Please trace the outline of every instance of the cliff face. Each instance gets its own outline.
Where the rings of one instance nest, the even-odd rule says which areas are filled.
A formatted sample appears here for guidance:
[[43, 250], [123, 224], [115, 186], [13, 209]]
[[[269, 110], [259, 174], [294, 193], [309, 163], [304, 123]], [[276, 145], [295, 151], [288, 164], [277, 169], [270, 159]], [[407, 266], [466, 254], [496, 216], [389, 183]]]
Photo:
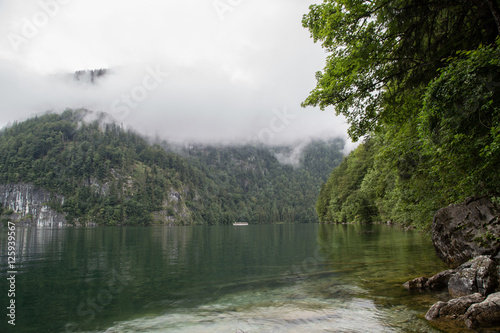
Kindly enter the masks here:
[[178, 190], [170, 188], [167, 194], [166, 199], [162, 202], [163, 209], [159, 211], [153, 212], [153, 219], [156, 223], [168, 225], [190, 225], [196, 222], [193, 218], [193, 211], [186, 206], [186, 202], [184, 198], [188, 196], [187, 195], [189, 190], [188, 188], [182, 188]]
[[[39, 227], [49, 227], [47, 228], [69, 226], [64, 213], [59, 213], [49, 207], [48, 203], [51, 198], [50, 193], [31, 184], [22, 184], [0, 185], [0, 202], [4, 207], [15, 212], [7, 217], [12, 220], [27, 225]], [[183, 194], [172, 188], [168, 193], [168, 199], [163, 203], [164, 209], [154, 213], [154, 222], [161, 224], [193, 224], [191, 212], [186, 206], [183, 199]], [[65, 200], [61, 195], [55, 198], [62, 204]], [[85, 225], [95, 225], [95, 222], [88, 221]], [[101, 191], [101, 186], [96, 189]], [[77, 222], [78, 225], [82, 224]]]
[[488, 198], [484, 197], [471, 197], [463, 203], [451, 205], [441, 209], [435, 215], [431, 230], [433, 243], [437, 254], [445, 263], [451, 267], [456, 267], [480, 255], [485, 255], [498, 256], [500, 252], [500, 207]]
[[[19, 221], [37, 227], [62, 227], [68, 225], [64, 215], [55, 211], [47, 205], [51, 197], [50, 193], [34, 186], [31, 184], [11, 184], [9, 185], [0, 185], [0, 201], [4, 207], [11, 209], [14, 213], [9, 217], [15, 221]], [[64, 198], [60, 196], [56, 198], [62, 202]]]

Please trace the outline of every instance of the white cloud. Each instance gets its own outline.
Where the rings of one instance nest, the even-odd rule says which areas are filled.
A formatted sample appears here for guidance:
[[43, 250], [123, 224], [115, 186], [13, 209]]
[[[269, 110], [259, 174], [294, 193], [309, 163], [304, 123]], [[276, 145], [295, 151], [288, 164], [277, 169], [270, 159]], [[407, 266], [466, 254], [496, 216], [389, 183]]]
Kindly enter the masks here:
[[[0, 4], [0, 86], [3, 96], [0, 102], [0, 125], [50, 109], [57, 110], [82, 107], [108, 112], [127, 125], [145, 133], [175, 140], [232, 141], [250, 140], [261, 135], [274, 142], [289, 142], [312, 137], [346, 136], [346, 126], [343, 119], [334, 116], [333, 112], [322, 112], [314, 108], [302, 109], [300, 104], [315, 85], [314, 73], [323, 67], [325, 55], [322, 49], [310, 40], [308, 31], [301, 26], [301, 16], [308, 11], [309, 1], [220, 0], [229, 5], [223, 13], [217, 11], [212, 0], [141, 1], [115, 0], [2, 0]], [[70, 82], [63, 73], [95, 68], [111, 68], [110, 74], [93, 86]], [[280, 125], [276, 119], [276, 109], [296, 116]], [[166, 74], [159, 82], [149, 77], [151, 68]], [[130, 103], [125, 110], [127, 95]]]

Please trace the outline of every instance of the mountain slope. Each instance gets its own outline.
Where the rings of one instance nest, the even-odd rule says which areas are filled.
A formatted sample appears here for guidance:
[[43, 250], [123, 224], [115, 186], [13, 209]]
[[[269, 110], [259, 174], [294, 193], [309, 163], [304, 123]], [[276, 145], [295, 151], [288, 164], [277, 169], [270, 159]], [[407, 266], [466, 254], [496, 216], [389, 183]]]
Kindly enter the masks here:
[[[0, 184], [31, 184], [50, 193], [50, 200], [45, 204], [54, 210], [65, 215], [68, 222], [74, 224], [125, 225], [176, 224], [225, 224], [240, 220], [256, 223], [263, 223], [283, 221], [300, 222], [316, 222], [314, 204], [322, 180], [341, 159], [342, 141], [314, 142], [304, 148], [303, 156], [307, 156], [307, 163], [302, 162], [297, 168], [278, 162], [277, 154], [291, 152], [291, 147], [254, 147], [250, 146], [218, 147], [198, 145], [175, 152], [166, 143], [153, 145], [143, 137], [112, 123], [106, 123], [106, 115], [93, 113], [86, 110], [68, 110], [61, 114], [48, 114], [18, 123], [0, 132]], [[18, 211], [22, 219], [30, 219], [30, 215]], [[314, 165], [315, 155], [321, 166]], [[10, 202], [3, 202], [6, 207]], [[92, 121], [85, 120], [94, 117]]]
[[255, 223], [261, 223], [283, 221], [291, 221], [304, 223], [317, 221], [314, 206], [321, 184], [327, 177], [332, 169], [332, 165], [338, 165], [342, 159], [343, 140], [336, 139], [328, 142], [314, 141], [304, 147], [297, 161], [295, 166], [279, 163], [280, 158], [296, 154], [296, 150], [291, 147], [244, 146], [220, 147], [197, 145], [183, 150], [181, 154], [187, 158], [196, 167], [204, 172], [218, 191], [212, 201], [213, 206], [204, 212], [210, 216], [204, 216], [208, 221], [217, 209], [211, 208], [222, 207], [223, 214], [228, 214], [230, 219], [248, 221]]

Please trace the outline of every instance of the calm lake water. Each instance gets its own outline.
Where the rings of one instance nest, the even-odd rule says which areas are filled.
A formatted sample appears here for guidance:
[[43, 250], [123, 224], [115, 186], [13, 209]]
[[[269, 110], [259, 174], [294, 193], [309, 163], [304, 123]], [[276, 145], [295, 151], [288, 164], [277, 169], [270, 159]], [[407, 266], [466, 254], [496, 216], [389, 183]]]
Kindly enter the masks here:
[[15, 283], [16, 327], [7, 324], [8, 289], [7, 230], [0, 227], [1, 250], [0, 285], [2, 315], [1, 332], [287, 332], [439, 332], [422, 318], [428, 308], [438, 300], [447, 298], [446, 294], [410, 293], [401, 286], [405, 281], [421, 275], [432, 275], [446, 268], [436, 256], [428, 236], [417, 232], [379, 225], [343, 225], [284, 224], [276, 225], [118, 228], [17, 229], [17, 257]]

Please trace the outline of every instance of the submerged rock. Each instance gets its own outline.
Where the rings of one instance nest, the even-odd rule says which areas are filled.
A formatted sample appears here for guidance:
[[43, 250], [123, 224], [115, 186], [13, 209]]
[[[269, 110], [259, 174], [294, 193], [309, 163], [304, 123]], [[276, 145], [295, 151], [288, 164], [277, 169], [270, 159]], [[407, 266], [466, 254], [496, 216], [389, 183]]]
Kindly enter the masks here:
[[447, 302], [440, 301], [432, 306], [425, 316], [426, 320], [433, 320], [443, 318], [457, 318], [465, 314], [471, 305], [484, 301], [485, 297], [479, 293], [475, 293], [475, 294], [464, 296], [457, 298], [451, 300]]
[[480, 255], [490, 255], [494, 256], [498, 254], [500, 250], [500, 208], [489, 199], [485, 197], [479, 198], [475, 197], [471, 197], [461, 204], [455, 204], [441, 209], [436, 213], [431, 227], [433, 244], [437, 255], [448, 265], [452, 267], [456, 267]]

